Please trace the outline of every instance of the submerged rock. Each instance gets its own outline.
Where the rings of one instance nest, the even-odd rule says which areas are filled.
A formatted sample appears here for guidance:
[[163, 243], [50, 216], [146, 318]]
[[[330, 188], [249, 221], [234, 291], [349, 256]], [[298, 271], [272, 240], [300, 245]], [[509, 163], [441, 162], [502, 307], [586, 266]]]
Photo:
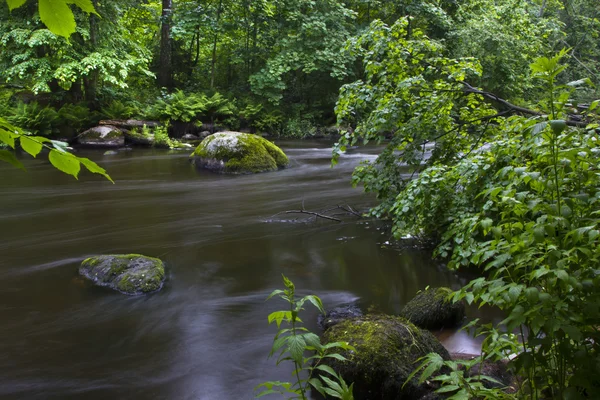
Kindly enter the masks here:
[[84, 260], [79, 268], [79, 273], [84, 276], [93, 281], [96, 285], [109, 287], [123, 293], [133, 295], [142, 294], [156, 291], [162, 288], [165, 277], [163, 262], [159, 259], [136, 254], [127, 254], [125, 255], [103, 255], [88, 258]]
[[408, 377], [418, 364], [416, 360], [431, 352], [437, 353], [446, 360], [451, 360], [448, 352], [430, 332], [420, 329], [403, 318], [384, 315], [371, 315], [346, 320], [332, 327], [324, 333], [324, 342], [347, 342], [357, 350], [339, 352], [348, 360], [343, 362], [333, 358], [326, 358], [323, 362], [335, 369], [348, 384], [354, 382], [354, 398], [358, 400], [363, 399], [418, 399], [434, 389], [428, 382], [419, 385], [418, 377], [406, 382]]
[[101, 126], [98, 126], [87, 130], [77, 136], [76, 140], [79, 145], [88, 147], [111, 148], [122, 147], [125, 143], [125, 138], [122, 130], [114, 126], [108, 125]]
[[465, 306], [463, 302], [454, 303], [446, 298], [452, 293], [452, 289], [441, 287], [443, 288], [430, 288], [417, 294], [412, 300], [408, 302], [399, 314], [420, 328], [432, 330], [446, 328], [453, 328], [459, 326], [465, 317]]
[[219, 132], [204, 139], [191, 155], [192, 161], [197, 167], [217, 172], [232, 174], [245, 174], [272, 171], [284, 168], [288, 165], [288, 158], [282, 150], [271, 142], [257, 135], [235, 132]]

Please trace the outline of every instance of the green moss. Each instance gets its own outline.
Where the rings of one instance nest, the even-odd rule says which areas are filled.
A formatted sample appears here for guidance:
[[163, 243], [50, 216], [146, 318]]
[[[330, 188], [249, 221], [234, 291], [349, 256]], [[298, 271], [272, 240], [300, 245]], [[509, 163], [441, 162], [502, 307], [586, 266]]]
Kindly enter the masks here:
[[222, 172], [235, 174], [242, 173], [253, 173], [278, 170], [288, 165], [289, 161], [286, 155], [275, 145], [260, 136], [233, 132], [223, 132], [205, 138], [197, 147], [191, 156], [199, 166]]
[[122, 255], [106, 255], [88, 258], [82, 262], [80, 269], [80, 273], [102, 286], [107, 286], [128, 294], [135, 294], [152, 292], [160, 289], [164, 280], [165, 276], [164, 266], [161, 260], [137, 254], [124, 254]]
[[460, 325], [465, 315], [465, 308], [463, 303], [454, 303], [447, 297], [454, 292], [448, 288], [442, 287], [440, 288], [430, 288], [417, 294], [403, 309], [400, 315], [420, 327], [426, 329], [431, 329], [452, 328]]
[[449, 354], [434, 336], [428, 332], [420, 329], [403, 318], [383, 315], [371, 315], [347, 320], [335, 325], [325, 332], [324, 336], [325, 342], [347, 342], [355, 347], [356, 351], [342, 353], [348, 359], [344, 363], [334, 359], [326, 359], [328, 364], [342, 374], [346, 381], [355, 383], [355, 398], [417, 398], [424, 393], [425, 389], [415, 378], [404, 386], [406, 380], [415, 367], [416, 360], [431, 352], [439, 353], [444, 359], [450, 359]]

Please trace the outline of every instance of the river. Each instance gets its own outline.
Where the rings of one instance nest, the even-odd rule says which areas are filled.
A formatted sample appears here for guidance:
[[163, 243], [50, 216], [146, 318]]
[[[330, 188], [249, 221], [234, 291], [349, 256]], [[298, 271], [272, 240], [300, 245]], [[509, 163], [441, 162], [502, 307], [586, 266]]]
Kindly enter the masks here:
[[[317, 293], [328, 308], [355, 301], [394, 314], [421, 288], [439, 285], [458, 287], [459, 281], [427, 252], [408, 246], [392, 246], [389, 232], [377, 223], [345, 216], [343, 223], [305, 218], [300, 214], [277, 214], [303, 207], [310, 211], [346, 203], [359, 210], [374, 204], [374, 198], [350, 186], [351, 171], [362, 160], [374, 160], [378, 147], [362, 149], [341, 156], [338, 166], [330, 167], [331, 143], [316, 141], [283, 141], [278, 143], [290, 157], [291, 167], [280, 172], [241, 176], [223, 176], [195, 170], [188, 160], [188, 153], [133, 149], [108, 157], [97, 151], [79, 152], [106, 167], [116, 185], [84, 172], [78, 181], [53, 169], [44, 155], [35, 160], [23, 157], [26, 173], [2, 163], [0, 167], [0, 326], [0, 399], [252, 399], [254, 386], [266, 380], [291, 380], [291, 368], [267, 358], [276, 328], [267, 324], [268, 313], [286, 306], [278, 300], [264, 301], [272, 290], [282, 287], [281, 273], [291, 278], [300, 294]], [[167, 282], [161, 293], [132, 297], [93, 286], [78, 276], [77, 267], [86, 256], [113, 253], [138, 253], [161, 258], [167, 265]], [[304, 319], [310, 329], [317, 331], [316, 312], [307, 309]]]

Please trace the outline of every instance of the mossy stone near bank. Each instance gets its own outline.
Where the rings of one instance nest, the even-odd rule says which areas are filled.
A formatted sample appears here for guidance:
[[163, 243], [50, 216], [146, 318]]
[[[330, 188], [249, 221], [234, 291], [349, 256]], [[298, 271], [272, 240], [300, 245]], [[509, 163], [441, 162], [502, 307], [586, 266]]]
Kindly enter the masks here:
[[415, 377], [405, 384], [408, 377], [417, 365], [417, 360], [431, 352], [439, 353], [446, 360], [450, 359], [448, 352], [430, 332], [420, 329], [403, 318], [385, 315], [368, 315], [346, 320], [333, 326], [324, 333], [324, 342], [347, 342], [356, 348], [356, 352], [341, 352], [348, 360], [343, 362], [332, 358], [326, 358], [324, 362], [339, 372], [347, 383], [354, 383], [354, 399], [418, 399], [434, 389], [426, 382], [420, 385]]
[[274, 171], [284, 168], [288, 165], [289, 161], [284, 152], [273, 143], [257, 135], [235, 132], [219, 132], [204, 139], [197, 147], [190, 157], [197, 167], [217, 172], [231, 174], [245, 174]]
[[405, 306], [399, 315], [407, 319], [420, 328], [433, 330], [445, 328], [455, 328], [461, 324], [465, 316], [465, 306], [463, 302], [454, 303], [447, 298], [453, 291], [448, 288], [443, 287], [439, 288], [429, 288], [419, 293], [410, 301]]
[[79, 269], [79, 273], [91, 280], [98, 286], [105, 286], [126, 294], [133, 295], [148, 293], [156, 291], [162, 288], [165, 278], [164, 263], [159, 259], [136, 254], [125, 254], [123, 255], [103, 255], [91, 257], [84, 260]]

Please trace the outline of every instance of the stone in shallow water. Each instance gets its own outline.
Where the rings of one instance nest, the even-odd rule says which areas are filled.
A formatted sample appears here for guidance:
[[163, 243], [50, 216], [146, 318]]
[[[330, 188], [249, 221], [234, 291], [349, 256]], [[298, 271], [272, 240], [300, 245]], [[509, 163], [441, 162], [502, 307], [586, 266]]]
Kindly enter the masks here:
[[232, 174], [247, 174], [260, 172], [273, 171], [284, 168], [288, 165], [288, 159], [281, 149], [268, 140], [256, 135], [237, 132], [219, 132], [204, 139], [198, 146], [191, 156], [192, 161], [197, 167], [217, 172]]
[[111, 148], [122, 147], [125, 143], [125, 139], [122, 131], [118, 127], [107, 125], [103, 125], [89, 129], [77, 136], [77, 143], [81, 146], [103, 148]]
[[91, 280], [98, 286], [105, 286], [123, 293], [133, 295], [148, 293], [156, 291], [161, 289], [165, 278], [164, 265], [162, 261], [158, 259], [137, 254], [126, 254], [124, 255], [103, 255], [91, 257], [84, 260], [79, 269], [79, 273]]

